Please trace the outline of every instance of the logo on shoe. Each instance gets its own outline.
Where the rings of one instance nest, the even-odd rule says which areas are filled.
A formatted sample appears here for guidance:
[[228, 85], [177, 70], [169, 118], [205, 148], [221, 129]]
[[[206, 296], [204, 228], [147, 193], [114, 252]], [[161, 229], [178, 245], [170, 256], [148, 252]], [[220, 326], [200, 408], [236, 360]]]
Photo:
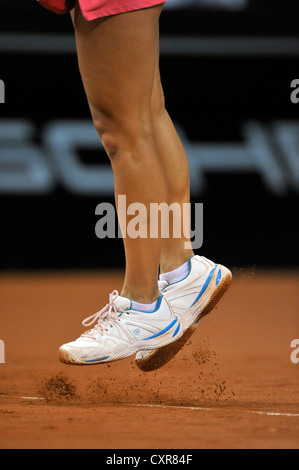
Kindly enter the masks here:
[[133, 330], [133, 332], [137, 337], [141, 332], [142, 331], [138, 328], [137, 328]]

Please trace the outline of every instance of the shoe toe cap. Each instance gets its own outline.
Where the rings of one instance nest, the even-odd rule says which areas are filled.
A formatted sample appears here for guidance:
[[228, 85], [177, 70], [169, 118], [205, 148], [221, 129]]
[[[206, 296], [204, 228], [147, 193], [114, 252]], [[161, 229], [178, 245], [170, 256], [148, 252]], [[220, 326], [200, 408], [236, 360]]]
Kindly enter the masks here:
[[103, 346], [98, 342], [86, 340], [77, 340], [64, 344], [59, 348], [60, 354], [64, 355], [68, 355], [72, 359], [70, 362], [78, 361], [83, 362], [89, 359], [93, 359], [100, 356], [103, 352]]

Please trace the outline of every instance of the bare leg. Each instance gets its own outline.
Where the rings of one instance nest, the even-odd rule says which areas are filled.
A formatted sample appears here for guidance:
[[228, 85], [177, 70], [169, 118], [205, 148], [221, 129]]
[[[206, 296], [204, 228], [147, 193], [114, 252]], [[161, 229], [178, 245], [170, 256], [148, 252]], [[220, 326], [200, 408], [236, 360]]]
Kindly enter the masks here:
[[[180, 204], [181, 209], [174, 223], [179, 227], [182, 234], [190, 233], [190, 222], [179, 215], [183, 213], [183, 204], [190, 202], [189, 167], [186, 154], [178, 135], [165, 107], [164, 95], [160, 79], [159, 64], [159, 44], [157, 41], [156, 68], [154, 84], [151, 103], [153, 128], [154, 137], [157, 149], [164, 168], [164, 172], [167, 180], [168, 198], [168, 204], [175, 202]], [[179, 238], [171, 237], [164, 239], [160, 262], [160, 269], [161, 273], [170, 271], [178, 267], [188, 260], [194, 254], [192, 248], [186, 248], [185, 243], [191, 240], [188, 236]]]
[[[149, 203], [168, 202], [167, 190], [163, 166], [156, 148], [151, 111], [151, 102], [157, 59], [157, 44], [159, 32], [158, 21], [163, 5], [159, 5], [155, 7], [99, 19], [88, 23], [83, 17], [80, 9], [77, 5], [73, 16], [76, 38], [79, 67], [95, 127], [110, 159], [115, 179], [115, 196], [126, 195], [128, 205], [135, 202], [140, 202], [144, 204], [149, 215]], [[157, 276], [162, 246], [162, 238], [139, 238], [133, 239], [126, 237], [124, 241], [126, 260], [126, 271], [122, 294], [136, 301], [147, 303], [153, 302], [158, 296]], [[148, 225], [148, 219], [142, 222]], [[124, 227], [120, 221], [122, 232]]]

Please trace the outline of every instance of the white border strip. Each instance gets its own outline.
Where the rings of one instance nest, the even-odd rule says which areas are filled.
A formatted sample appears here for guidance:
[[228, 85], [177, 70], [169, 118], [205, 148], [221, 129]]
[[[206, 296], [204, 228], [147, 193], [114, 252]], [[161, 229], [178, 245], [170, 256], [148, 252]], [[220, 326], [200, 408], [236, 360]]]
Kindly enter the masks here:
[[273, 416], [286, 416], [295, 417], [299, 417], [299, 414], [285, 413], [274, 412], [258, 411], [248, 411], [248, 413], [252, 413], [264, 415]]
[[[172, 409], [176, 409], [202, 411], [228, 411], [228, 410], [223, 408], [217, 407], [210, 408], [210, 407], [183, 406], [179, 405], [170, 405], [148, 404], [118, 404], [122, 407], [126, 407], [126, 406], [130, 407], [153, 408]], [[241, 410], [233, 409], [228, 409], [231, 411], [239, 411], [254, 414], [266, 415], [271, 416], [280, 416], [295, 417], [299, 417], [299, 414], [293, 413], [262, 411]], [[32, 400], [46, 400], [42, 397], [26, 397], [21, 397], [21, 399]]]
[[45, 398], [41, 397], [20, 397], [21, 399], [32, 400], [45, 400]]
[[[258, 57], [263, 56], [281, 57], [290, 56], [299, 57], [299, 36], [285, 37], [274, 36], [272, 37], [254, 37], [240, 36], [236, 37], [218, 36], [207, 36], [203, 37], [195, 36], [187, 36], [189, 37], [171, 35], [167, 36], [160, 36], [160, 51], [162, 55], [206, 56], [254, 56]], [[68, 33], [64, 34], [20, 33], [0, 33], [0, 52], [5, 53], [54, 54], [75, 54], [76, 47], [74, 35]]]
[[[183, 406], [175, 405], [166, 405], [146, 404], [132, 404], [129, 406], [136, 407], [140, 407], [161, 408], [184, 409], [187, 410], [200, 410], [221, 411], [221, 410], [228, 411], [223, 408], [217, 407], [210, 408], [202, 407]], [[299, 417], [299, 414], [274, 412], [261, 411], [239, 410], [245, 412], [249, 413], [265, 415], [272, 416], [280, 416]], [[234, 411], [231, 408], [230, 411]]]

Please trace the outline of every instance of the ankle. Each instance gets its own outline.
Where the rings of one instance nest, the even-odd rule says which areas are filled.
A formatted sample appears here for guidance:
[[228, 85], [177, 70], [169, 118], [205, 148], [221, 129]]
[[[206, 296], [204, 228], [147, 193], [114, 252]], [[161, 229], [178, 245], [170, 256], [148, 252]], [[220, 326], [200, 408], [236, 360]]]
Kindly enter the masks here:
[[150, 293], [142, 292], [138, 292], [132, 289], [132, 290], [127, 288], [123, 288], [120, 295], [138, 303], [143, 304], [151, 304], [157, 300], [160, 294], [158, 287], [154, 291]]
[[161, 258], [160, 263], [160, 274], [170, 272], [178, 268], [188, 261], [190, 257], [194, 256], [194, 252], [191, 250], [186, 250], [185, 252], [179, 255], [174, 257], [172, 256]]

